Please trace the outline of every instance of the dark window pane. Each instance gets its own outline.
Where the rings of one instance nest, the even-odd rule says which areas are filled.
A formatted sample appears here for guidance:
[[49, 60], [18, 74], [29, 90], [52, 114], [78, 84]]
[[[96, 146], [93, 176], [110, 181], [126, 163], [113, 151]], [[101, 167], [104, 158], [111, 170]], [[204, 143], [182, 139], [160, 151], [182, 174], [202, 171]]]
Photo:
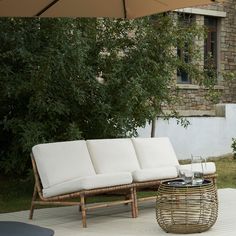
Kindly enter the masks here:
[[217, 18], [215, 17], [209, 17], [205, 16], [204, 18], [204, 22], [205, 26], [207, 26], [209, 28], [217, 28]]
[[208, 33], [207, 32], [207, 37], [205, 41], [204, 48], [204, 65], [205, 69], [214, 70], [216, 71], [217, 69], [217, 20], [219, 20], [215, 17], [207, 17], [207, 15], [204, 19], [204, 23]]
[[[178, 24], [179, 24], [183, 27], [187, 27], [191, 24], [195, 23], [195, 16], [191, 14], [181, 13], [179, 14], [178, 15]], [[191, 58], [189, 56], [188, 49], [188, 45], [187, 43], [181, 48], [177, 48], [177, 54], [180, 59], [185, 63], [189, 63], [191, 62]], [[191, 80], [187, 71], [183, 68], [178, 68], [177, 73], [177, 82], [179, 83], [190, 84], [191, 82]]]

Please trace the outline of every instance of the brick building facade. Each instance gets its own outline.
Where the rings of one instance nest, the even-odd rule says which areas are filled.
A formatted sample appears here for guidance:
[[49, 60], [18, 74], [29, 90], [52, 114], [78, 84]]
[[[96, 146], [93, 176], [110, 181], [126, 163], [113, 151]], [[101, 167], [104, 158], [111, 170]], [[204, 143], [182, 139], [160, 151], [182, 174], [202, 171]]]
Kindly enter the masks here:
[[[183, 9], [183, 13], [193, 14], [196, 20], [200, 24], [204, 24], [208, 18], [212, 22], [216, 21], [215, 34], [211, 34], [215, 37], [215, 46], [215, 51], [217, 59], [217, 70], [219, 73], [217, 84], [215, 88], [220, 94], [219, 99], [219, 103], [236, 103], [236, 79], [230, 81], [222, 78], [222, 74], [225, 72], [236, 72], [236, 0], [225, 0], [224, 4], [212, 4], [212, 5], [195, 8], [189, 8]], [[179, 95], [182, 99], [176, 107], [180, 114], [188, 116], [189, 115], [215, 115], [215, 107], [213, 102], [211, 102], [204, 97], [207, 92], [207, 90], [191, 82], [181, 81], [177, 80], [177, 85], [179, 89]], [[206, 43], [202, 42], [202, 51], [206, 50]], [[210, 41], [212, 45], [214, 42]]]

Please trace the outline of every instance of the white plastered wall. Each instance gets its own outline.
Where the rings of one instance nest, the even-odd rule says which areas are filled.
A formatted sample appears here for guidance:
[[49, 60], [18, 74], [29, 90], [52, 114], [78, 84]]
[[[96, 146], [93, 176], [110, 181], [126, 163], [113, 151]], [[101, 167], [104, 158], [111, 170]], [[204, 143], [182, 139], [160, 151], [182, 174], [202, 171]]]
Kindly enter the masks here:
[[[204, 157], [220, 156], [225, 154], [232, 153], [232, 149], [231, 146], [232, 142], [232, 138], [236, 138], [236, 104], [225, 104], [225, 117], [189, 117], [190, 125], [186, 129], [176, 123], [176, 119], [171, 119], [168, 121], [159, 118], [157, 122], [156, 129], [156, 137], [169, 137], [178, 158], [179, 159], [188, 159], [193, 155], [200, 155]], [[146, 127], [138, 131], [140, 137], [150, 137], [151, 129], [150, 125], [147, 125]]]

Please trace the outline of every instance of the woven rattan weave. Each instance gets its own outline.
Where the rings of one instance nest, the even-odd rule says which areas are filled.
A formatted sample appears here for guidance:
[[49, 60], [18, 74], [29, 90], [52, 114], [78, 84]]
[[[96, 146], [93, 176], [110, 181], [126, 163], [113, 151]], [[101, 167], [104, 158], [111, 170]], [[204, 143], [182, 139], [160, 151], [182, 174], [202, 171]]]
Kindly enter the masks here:
[[202, 185], [197, 186], [176, 184], [176, 180], [174, 183], [170, 181], [162, 182], [158, 190], [156, 206], [156, 215], [157, 221], [161, 228], [166, 232], [179, 233], [185, 234], [186, 233], [198, 233], [206, 231], [213, 226], [216, 221], [218, 213], [218, 207], [217, 190], [215, 185], [209, 180], [205, 180]]

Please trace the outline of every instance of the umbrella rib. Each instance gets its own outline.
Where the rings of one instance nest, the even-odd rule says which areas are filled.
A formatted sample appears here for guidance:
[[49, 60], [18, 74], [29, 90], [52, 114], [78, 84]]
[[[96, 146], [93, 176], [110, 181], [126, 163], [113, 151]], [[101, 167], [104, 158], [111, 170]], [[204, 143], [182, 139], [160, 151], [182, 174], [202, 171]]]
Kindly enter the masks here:
[[42, 9], [42, 10], [38, 12], [35, 16], [39, 17], [40, 16], [51, 7], [57, 3], [57, 2], [61, 0], [55, 0], [53, 1]]
[[125, 20], [127, 18], [127, 14], [126, 5], [126, 0], [123, 0], [123, 4], [124, 16]]

